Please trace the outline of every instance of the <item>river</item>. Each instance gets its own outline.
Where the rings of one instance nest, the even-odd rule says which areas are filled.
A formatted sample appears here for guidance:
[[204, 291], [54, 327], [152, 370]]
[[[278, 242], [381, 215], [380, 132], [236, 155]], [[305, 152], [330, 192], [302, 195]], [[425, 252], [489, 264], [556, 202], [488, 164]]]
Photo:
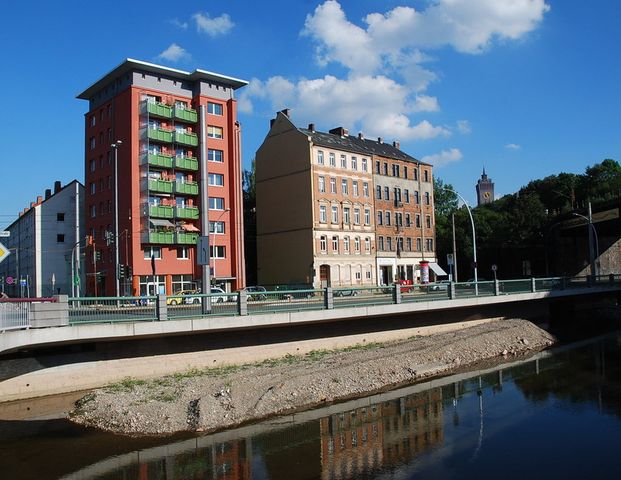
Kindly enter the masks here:
[[26, 403], [0, 406], [0, 478], [13, 480], [26, 479], [176, 480], [181, 479], [241, 480], [246, 479], [322, 479], [326, 480], [431, 478], [438, 479], [610, 478], [618, 475], [621, 459], [617, 442], [621, 437], [621, 335], [616, 334], [558, 348], [512, 364], [441, 378], [406, 388], [211, 435], [156, 438], [127, 438], [76, 426], [39, 405], [29, 410]]

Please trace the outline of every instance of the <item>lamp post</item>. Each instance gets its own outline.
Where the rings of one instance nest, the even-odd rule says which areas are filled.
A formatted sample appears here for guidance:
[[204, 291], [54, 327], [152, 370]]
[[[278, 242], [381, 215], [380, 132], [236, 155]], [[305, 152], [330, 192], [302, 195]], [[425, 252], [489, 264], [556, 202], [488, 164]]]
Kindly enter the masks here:
[[[572, 211], [572, 215], [582, 218], [586, 220], [589, 231], [589, 259], [591, 271], [591, 275], [597, 276], [599, 274], [599, 270], [597, 264], [599, 257], [599, 244], [597, 232], [592, 220], [591, 204], [589, 201], [588, 208], [588, 217], [584, 215], [573, 212]], [[595, 239], [595, 257], [593, 254], [593, 236]]]
[[471, 210], [466, 200], [456, 191], [445, 186], [444, 185], [444, 190], [452, 192], [459, 197], [466, 207], [468, 212], [471, 223], [472, 230], [473, 244], [473, 255], [474, 273], [475, 291], [475, 295], [478, 295], [478, 271], [476, 247], [476, 237], [475, 226]]
[[110, 146], [114, 149], [114, 193], [115, 215], [114, 247], [115, 249], [115, 296], [120, 297], [119, 258], [119, 234], [118, 191], [118, 149], [122, 144], [122, 140], [118, 140]]
[[[215, 241], [216, 226], [214, 224], [214, 228], [212, 233], [211, 250], [212, 248], [214, 253], [213, 260], [213, 270], [212, 281], [215, 286], [216, 276], [216, 264], [217, 254], [216, 250]], [[220, 220], [225, 213], [230, 212], [230, 208], [226, 208], [226, 209], [222, 211], [216, 220], [216, 224]]]

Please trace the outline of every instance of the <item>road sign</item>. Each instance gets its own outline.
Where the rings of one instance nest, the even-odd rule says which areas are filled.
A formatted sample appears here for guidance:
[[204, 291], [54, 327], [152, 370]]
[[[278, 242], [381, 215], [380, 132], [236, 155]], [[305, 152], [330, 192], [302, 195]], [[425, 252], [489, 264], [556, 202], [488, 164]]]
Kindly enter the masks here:
[[23, 287], [27, 286], [27, 280], [25, 278], [21, 278], [23, 279], [20, 279], [20, 286]]
[[10, 255], [10, 252], [8, 248], [6, 247], [1, 243], [0, 244], [0, 263]]
[[497, 266], [498, 265], [494, 264], [491, 266], [491, 270], [495, 272], [497, 271]]
[[453, 254], [447, 254], [446, 259], [447, 257], [447, 263], [449, 266], [454, 265], [454, 258]]
[[5, 280], [5, 281], [7, 285], [11, 285], [14, 284], [14, 278], [11, 276], [7, 276]]
[[209, 236], [199, 236], [197, 239], [197, 265], [209, 265]]
[[10, 237], [10, 231], [0, 231], [0, 237], [4, 237], [5, 238]]

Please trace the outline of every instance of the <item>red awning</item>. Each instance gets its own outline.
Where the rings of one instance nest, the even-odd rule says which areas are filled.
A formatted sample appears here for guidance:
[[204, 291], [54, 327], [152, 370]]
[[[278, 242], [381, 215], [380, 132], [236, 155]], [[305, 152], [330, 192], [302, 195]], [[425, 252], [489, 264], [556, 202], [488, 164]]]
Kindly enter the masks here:
[[181, 227], [182, 228], [187, 231], [197, 232], [200, 231], [199, 229], [192, 224], [182, 224]]

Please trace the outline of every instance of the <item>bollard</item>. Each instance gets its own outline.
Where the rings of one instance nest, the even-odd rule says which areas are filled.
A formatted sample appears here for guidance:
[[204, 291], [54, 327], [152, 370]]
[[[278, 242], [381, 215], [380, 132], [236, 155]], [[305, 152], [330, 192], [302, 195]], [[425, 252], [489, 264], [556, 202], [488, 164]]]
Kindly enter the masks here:
[[456, 297], [456, 293], [455, 282], [453, 282], [451, 281], [447, 289], [449, 299], [455, 299]]
[[333, 291], [331, 287], [326, 287], [324, 290], [324, 308], [327, 309], [332, 309], [334, 308], [333, 295]]
[[536, 281], [534, 277], [532, 277], [531, 280], [531, 293], [535, 293], [536, 291]]
[[248, 294], [246, 290], [242, 290], [238, 292], [237, 306], [238, 314], [241, 315], [248, 315]]
[[494, 295], [497, 296], [499, 295], [500, 289], [500, 284], [498, 280], [496, 278], [494, 281]]

